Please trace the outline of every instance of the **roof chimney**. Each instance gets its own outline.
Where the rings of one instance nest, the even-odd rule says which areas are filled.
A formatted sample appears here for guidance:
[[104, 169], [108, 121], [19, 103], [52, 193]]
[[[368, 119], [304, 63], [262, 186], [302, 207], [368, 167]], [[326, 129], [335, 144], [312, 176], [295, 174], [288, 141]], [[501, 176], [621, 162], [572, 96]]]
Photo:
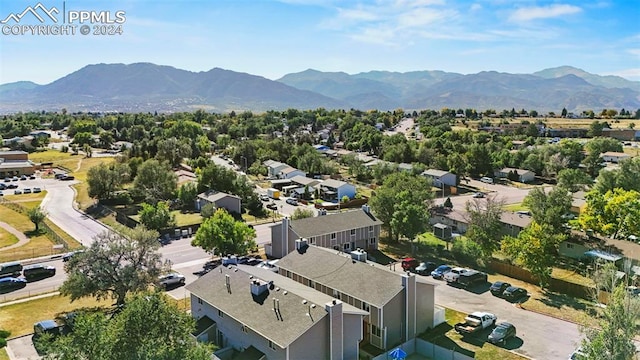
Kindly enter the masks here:
[[303, 238], [301, 238], [296, 240], [295, 241], [295, 246], [296, 250], [302, 250], [308, 246], [308, 242], [307, 239]]
[[266, 282], [256, 279], [250, 283], [250, 288], [252, 295], [257, 296], [259, 296], [267, 291], [268, 289], [269, 284]]
[[365, 205], [361, 205], [363, 206], [361, 207], [364, 212], [368, 214], [370, 213], [370, 206], [366, 204], [363, 204]]

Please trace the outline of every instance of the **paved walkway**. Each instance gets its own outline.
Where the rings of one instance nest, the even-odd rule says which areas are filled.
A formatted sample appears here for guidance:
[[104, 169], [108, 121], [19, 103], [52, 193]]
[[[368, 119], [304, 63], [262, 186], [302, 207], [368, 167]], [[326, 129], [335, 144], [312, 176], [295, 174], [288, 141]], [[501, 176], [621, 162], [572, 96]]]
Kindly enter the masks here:
[[0, 227], [6, 230], [13, 235], [17, 237], [19, 241], [17, 243], [4, 247], [0, 248], [0, 251], [4, 251], [16, 248], [24, 245], [28, 243], [30, 240], [26, 235], [8, 224], [0, 221]]

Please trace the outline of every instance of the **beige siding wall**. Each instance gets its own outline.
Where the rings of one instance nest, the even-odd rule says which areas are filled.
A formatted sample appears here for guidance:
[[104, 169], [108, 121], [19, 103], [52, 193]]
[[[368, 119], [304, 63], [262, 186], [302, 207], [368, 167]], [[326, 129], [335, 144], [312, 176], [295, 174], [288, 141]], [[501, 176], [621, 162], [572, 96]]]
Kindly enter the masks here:
[[579, 259], [583, 257], [585, 252], [589, 251], [590, 249], [581, 244], [565, 241], [559, 244], [559, 254], [562, 256], [571, 257], [569, 258]]
[[416, 311], [417, 316], [416, 321], [416, 335], [418, 335], [430, 328], [433, 327], [434, 319], [435, 295], [435, 285], [427, 284], [417, 282]]
[[387, 334], [387, 349], [391, 348], [391, 347], [401, 343], [402, 341], [405, 329], [404, 304], [405, 300], [404, 291], [401, 291], [390, 301], [383, 307], [383, 328], [386, 328]]
[[325, 316], [303, 335], [290, 345], [289, 350], [289, 360], [298, 359], [329, 359], [329, 343], [328, 339], [329, 327], [329, 320], [327, 316]]
[[277, 224], [272, 226], [271, 230], [272, 248], [272, 256], [276, 258], [281, 258], [285, 255], [284, 250], [284, 245], [281, 240], [282, 238], [282, 224]]

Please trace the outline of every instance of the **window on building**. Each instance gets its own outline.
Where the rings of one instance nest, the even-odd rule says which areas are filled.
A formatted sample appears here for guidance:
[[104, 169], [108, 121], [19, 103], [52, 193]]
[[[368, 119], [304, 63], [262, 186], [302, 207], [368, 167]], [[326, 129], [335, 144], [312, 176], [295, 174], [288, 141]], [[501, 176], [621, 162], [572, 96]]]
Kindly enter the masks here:
[[199, 304], [203, 304], [203, 300], [201, 298], [197, 298], [198, 305]]
[[566, 243], [566, 247], [569, 249], [570, 249], [574, 248], [574, 244], [570, 243]]
[[275, 343], [273, 343], [270, 339], [269, 342], [269, 348], [273, 349], [271, 350], [276, 350], [276, 346]]
[[380, 328], [374, 325], [372, 325], [371, 328], [371, 333], [376, 336], [379, 337], [381, 336], [381, 333]]
[[346, 251], [350, 250], [350, 243], [344, 243], [343, 246], [343, 250]]
[[375, 238], [371, 238], [370, 240], [370, 244], [374, 245], [376, 243], [376, 239]]
[[373, 232], [374, 231], [374, 227], [373, 226], [369, 226], [369, 232]]
[[366, 311], [370, 311], [369, 303], [368, 305], [366, 302], [362, 302], [362, 310]]
[[337, 237], [336, 233], [332, 233], [330, 238], [332, 239], [330, 240], [335, 240]]
[[356, 230], [355, 229], [351, 229], [350, 231], [350, 235], [355, 236], [356, 232]]
[[221, 319], [222, 318], [224, 317], [224, 313], [220, 310], [218, 310], [218, 315]]
[[333, 290], [333, 297], [339, 299], [340, 299], [340, 292], [336, 290]]
[[314, 239], [315, 238], [311, 237], [309, 239], [309, 244], [314, 244]]
[[243, 333], [248, 333], [248, 327], [244, 325], [243, 324], [241, 328]]
[[309, 287], [314, 288], [315, 288], [315, 282], [311, 280], [309, 280], [308, 285]]

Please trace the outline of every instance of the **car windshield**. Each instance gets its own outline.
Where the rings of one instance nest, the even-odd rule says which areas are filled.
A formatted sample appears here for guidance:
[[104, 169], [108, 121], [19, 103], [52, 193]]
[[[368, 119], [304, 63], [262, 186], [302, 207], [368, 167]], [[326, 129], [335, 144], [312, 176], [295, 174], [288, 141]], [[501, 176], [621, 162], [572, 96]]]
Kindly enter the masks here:
[[495, 328], [493, 332], [498, 335], [504, 335], [506, 333], [507, 329], [507, 327], [500, 326], [500, 327]]

